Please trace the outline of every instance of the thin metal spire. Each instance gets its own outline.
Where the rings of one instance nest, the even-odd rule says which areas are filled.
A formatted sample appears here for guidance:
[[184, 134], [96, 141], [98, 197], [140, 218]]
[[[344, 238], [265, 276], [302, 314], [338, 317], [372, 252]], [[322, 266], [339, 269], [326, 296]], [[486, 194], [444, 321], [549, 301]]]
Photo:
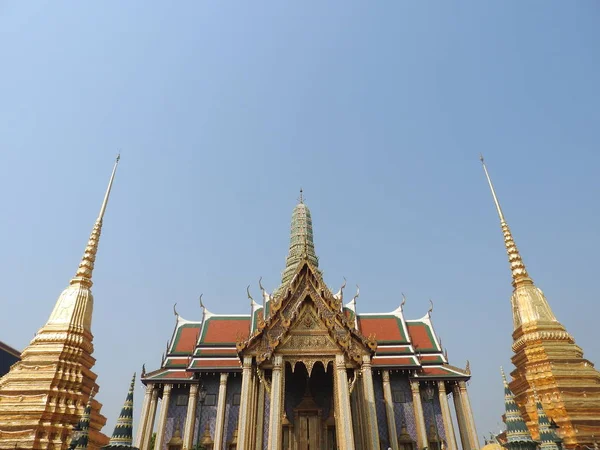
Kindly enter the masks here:
[[497, 209], [497, 212], [499, 216], [501, 222], [505, 222], [505, 219], [499, 202], [492, 182], [485, 164], [483, 155], [481, 153], [480, 155], [480, 160], [482, 164], [488, 183], [490, 187], [493, 198], [494, 201]]
[[92, 276], [99, 240], [101, 233], [103, 218], [108, 202], [118, 163], [120, 159], [120, 155], [118, 155], [116, 159], [100, 211], [93, 228], [82, 258], [75, 276], [71, 281], [71, 284], [79, 283], [88, 287], [88, 288], [92, 286]]
[[98, 218], [98, 220], [102, 220], [107, 206], [112, 186], [114, 180], [117, 167], [120, 160], [120, 154], [118, 154], [116, 158], [112, 173], [110, 179], [105, 195], [100, 211]]

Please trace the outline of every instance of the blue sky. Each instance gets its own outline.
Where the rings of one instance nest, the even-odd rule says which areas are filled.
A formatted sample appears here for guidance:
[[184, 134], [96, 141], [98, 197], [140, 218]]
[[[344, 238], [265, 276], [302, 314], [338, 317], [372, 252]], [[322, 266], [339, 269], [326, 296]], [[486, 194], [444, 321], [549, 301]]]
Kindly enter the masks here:
[[[47, 319], [57, 298], [75, 272], [100, 204], [116, 152], [123, 154], [105, 221], [95, 272], [93, 330], [100, 399], [111, 434], [133, 371], [156, 368], [174, 325], [173, 302], [186, 319], [199, 319], [198, 294], [214, 313], [247, 311], [246, 284], [257, 294], [259, 276], [269, 290], [276, 287], [286, 259], [291, 212], [302, 186], [313, 217], [316, 249], [326, 281], [336, 288], [346, 276], [350, 286], [360, 283], [359, 311], [380, 312], [395, 310], [405, 292], [407, 318], [420, 318], [434, 299], [433, 321], [453, 364], [463, 366], [469, 358], [473, 375], [469, 390], [480, 436], [498, 428], [504, 400], [498, 366], [511, 367], [510, 277], [498, 221], [477, 155], [484, 153], [506, 215], [531, 276], [545, 292], [554, 311], [593, 362], [600, 363], [596, 319], [600, 312], [597, 256], [600, 250], [598, 200], [600, 66], [598, 55], [600, 9], [597, 2], [315, 2], [224, 3], [220, 2], [0, 2], [0, 99], [0, 188], [4, 220], [0, 221], [1, 340], [22, 350]], [[143, 389], [137, 384], [135, 417], [137, 422]]]

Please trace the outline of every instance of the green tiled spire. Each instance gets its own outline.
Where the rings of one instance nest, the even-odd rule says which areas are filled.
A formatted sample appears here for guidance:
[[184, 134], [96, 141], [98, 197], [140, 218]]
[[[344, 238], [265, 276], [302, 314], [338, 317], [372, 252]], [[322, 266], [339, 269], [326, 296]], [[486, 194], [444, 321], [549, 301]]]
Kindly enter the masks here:
[[127, 396], [116, 425], [112, 436], [109, 442], [109, 445], [102, 447], [102, 449], [135, 449], [132, 447], [133, 399], [136, 374], [134, 373]]
[[70, 443], [69, 450], [87, 450], [88, 445], [89, 431], [91, 411], [91, 403], [93, 399], [94, 395], [94, 391], [92, 390], [88, 399], [88, 401], [83, 414], [77, 426], [74, 430], [74, 434], [72, 438]]
[[520, 412], [519, 408], [514, 399], [514, 395], [508, 385], [504, 372], [501, 368], [504, 385], [505, 396], [506, 420], [506, 433], [507, 443], [502, 446], [510, 450], [535, 450], [538, 444], [533, 440], [524, 420]]
[[302, 261], [306, 259], [316, 268], [318, 267], [318, 257], [316, 256], [313, 239], [313, 235], [312, 220], [310, 210], [304, 203], [301, 190], [300, 200], [298, 204], [294, 209], [292, 216], [290, 243], [289, 252], [286, 261], [286, 267], [282, 276], [282, 286], [291, 280], [298, 265]]
[[544, 411], [541, 403], [538, 397], [536, 392], [534, 391], [537, 409], [539, 437], [540, 447], [541, 450], [559, 450], [557, 443], [559, 439], [554, 431], [550, 427], [550, 422], [547, 416]]

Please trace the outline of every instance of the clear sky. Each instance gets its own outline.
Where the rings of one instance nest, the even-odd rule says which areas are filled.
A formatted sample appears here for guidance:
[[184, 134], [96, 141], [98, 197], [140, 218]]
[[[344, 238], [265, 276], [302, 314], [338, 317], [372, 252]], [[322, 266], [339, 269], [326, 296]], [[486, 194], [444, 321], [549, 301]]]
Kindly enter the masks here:
[[[600, 312], [598, 274], [600, 216], [598, 210], [600, 35], [598, 2], [277, 2], [37, 2], [0, 2], [0, 188], [2, 203], [0, 270], [0, 340], [22, 350], [47, 319], [58, 296], [74, 274], [101, 202], [116, 152], [123, 154], [106, 217], [94, 277], [94, 353], [107, 434], [111, 434], [133, 371], [156, 369], [174, 326], [173, 303], [186, 319], [200, 319], [199, 293], [212, 312], [247, 312], [246, 285], [258, 296], [257, 278], [270, 290], [277, 286], [287, 253], [290, 217], [301, 186], [313, 217], [316, 248], [327, 284], [337, 288], [345, 275], [350, 286], [360, 285], [359, 311], [386, 312], [396, 308], [405, 292], [407, 318], [421, 318], [434, 300], [434, 325], [455, 366], [471, 365], [470, 393], [479, 435], [497, 430], [504, 407], [499, 365], [511, 368], [510, 275], [497, 217], [478, 157], [483, 152], [516, 240], [532, 277], [547, 295], [552, 308], [593, 362], [600, 363], [597, 323]], [[138, 382], [134, 414], [137, 422], [143, 392]]]

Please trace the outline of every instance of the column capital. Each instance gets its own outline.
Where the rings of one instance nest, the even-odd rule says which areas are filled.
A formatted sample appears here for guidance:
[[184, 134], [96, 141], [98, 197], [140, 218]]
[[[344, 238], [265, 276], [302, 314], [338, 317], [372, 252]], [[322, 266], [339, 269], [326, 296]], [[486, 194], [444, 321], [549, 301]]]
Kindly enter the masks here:
[[465, 391], [467, 389], [466, 382], [461, 380], [461, 381], [458, 382], [458, 386], [461, 391]]
[[410, 381], [410, 385], [412, 393], [415, 394], [419, 394], [420, 390], [420, 384], [418, 380], [411, 379]]
[[369, 356], [370, 355], [363, 355], [362, 360], [363, 361], [362, 364], [364, 367], [371, 367], [371, 360]]
[[193, 397], [197, 396], [199, 389], [199, 384], [191, 384], [190, 387], [190, 396], [194, 396]]
[[438, 389], [440, 393], [442, 393], [446, 394], [445, 381], [443, 380], [438, 380]]
[[153, 384], [149, 384], [145, 386], [145, 390], [147, 394], [151, 394], [154, 389], [155, 389], [155, 385]]
[[280, 355], [274, 355], [273, 360], [273, 366], [272, 370], [278, 370], [278, 371], [282, 370], [283, 362], [283, 357]]
[[226, 372], [224, 372], [220, 374], [220, 385], [226, 385], [228, 377], [229, 374]]
[[173, 385], [171, 384], [164, 384], [163, 387], [163, 395], [166, 394], [170, 394]]
[[337, 354], [335, 360], [336, 367], [339, 371], [339, 369], [346, 369], [346, 362], [343, 354]]
[[252, 364], [252, 356], [244, 356], [243, 361], [243, 369], [250, 368]]
[[383, 370], [382, 373], [382, 378], [384, 383], [389, 383], [390, 381], [390, 377], [389, 370]]

